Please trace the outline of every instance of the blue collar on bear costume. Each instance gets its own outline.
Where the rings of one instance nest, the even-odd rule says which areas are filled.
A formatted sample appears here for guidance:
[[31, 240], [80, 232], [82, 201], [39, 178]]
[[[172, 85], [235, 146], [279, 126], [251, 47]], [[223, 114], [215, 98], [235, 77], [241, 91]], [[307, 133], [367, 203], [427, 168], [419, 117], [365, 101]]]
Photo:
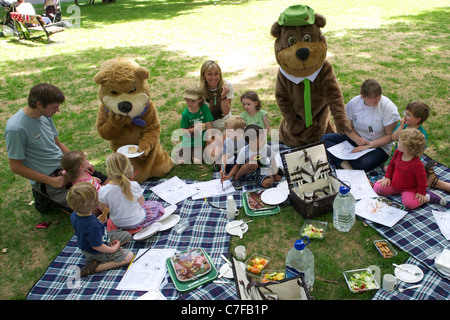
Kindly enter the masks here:
[[[133, 118], [132, 119], [131, 121], [138, 126], [144, 127], [146, 125], [146, 121], [145, 121], [139, 118], [144, 115], [146, 111], [147, 111], [150, 104], [150, 102], [149, 101], [147, 105], [144, 109], [140, 115]], [[105, 106], [104, 106], [107, 112], [109, 112], [109, 109]]]

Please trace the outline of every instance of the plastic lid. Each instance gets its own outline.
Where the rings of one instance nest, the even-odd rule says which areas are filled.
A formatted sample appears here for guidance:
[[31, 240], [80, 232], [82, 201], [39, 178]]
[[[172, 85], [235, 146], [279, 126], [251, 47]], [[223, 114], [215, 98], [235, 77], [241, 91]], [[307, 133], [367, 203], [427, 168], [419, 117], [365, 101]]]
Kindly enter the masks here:
[[342, 185], [343, 186], [340, 186], [339, 192], [342, 194], [347, 194], [350, 190], [350, 188], [346, 186]]
[[[303, 250], [306, 246], [307, 245], [309, 244], [309, 238], [306, 236], [305, 235], [302, 239], [296, 240], [295, 245], [294, 243], [294, 248], [298, 250]], [[307, 238], [307, 243], [306, 243], [302, 240], [305, 238]]]

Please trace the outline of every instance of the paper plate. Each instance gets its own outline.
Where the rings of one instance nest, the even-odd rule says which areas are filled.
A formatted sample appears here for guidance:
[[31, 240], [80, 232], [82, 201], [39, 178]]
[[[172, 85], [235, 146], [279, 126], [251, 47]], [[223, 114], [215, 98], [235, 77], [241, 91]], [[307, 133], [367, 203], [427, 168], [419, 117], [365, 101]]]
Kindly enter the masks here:
[[129, 146], [130, 147], [134, 147], [138, 148], [138, 146], [136, 145], [125, 145], [119, 148], [118, 148], [117, 152], [121, 153], [125, 155], [129, 158], [134, 158], [139, 156], [143, 154], [145, 152], [139, 152], [130, 154], [128, 151]]
[[424, 274], [422, 270], [418, 267], [414, 265], [410, 264], [401, 264], [400, 267], [410, 270], [414, 272], [418, 272], [421, 274], [417, 275], [414, 275], [406, 271], [400, 270], [399, 268], [395, 268], [394, 273], [397, 278], [404, 282], [409, 283], [415, 283], [421, 280], [424, 276]]
[[180, 216], [176, 214], [172, 214], [171, 216], [166, 219], [165, 219], [162, 221], [160, 221], [161, 225], [160, 229], [157, 231], [163, 231], [171, 228], [179, 222], [180, 218]]
[[171, 205], [165, 208], [164, 207], [164, 212], [165, 212], [163, 216], [161, 216], [161, 218], [157, 221], [161, 222], [161, 221], [166, 219], [176, 211], [177, 207], [176, 205]]
[[240, 229], [241, 231], [242, 229], [242, 235], [246, 232], [248, 231], [248, 226], [245, 222], [242, 228], [242, 226], [238, 227], [237, 225], [241, 224], [243, 222], [240, 220], [230, 221], [226, 226], [226, 230], [229, 234], [238, 236], [241, 235]]
[[278, 188], [272, 188], [266, 190], [261, 194], [261, 198], [264, 203], [272, 205], [277, 205], [282, 203], [287, 199], [288, 195], [286, 192]]
[[442, 255], [443, 254], [447, 254], [447, 252], [443, 252], [448, 249], [444, 249], [444, 251], [443, 251], [436, 256], [434, 266], [435, 264], [436, 269], [445, 276], [448, 277], [450, 277], [450, 272], [448, 270], [444, 270], [442, 266], [437, 263], [438, 262], [439, 262]]
[[231, 266], [227, 263], [226, 263], [222, 265], [219, 270], [219, 275], [220, 275], [225, 278], [231, 279], [235, 276], [233, 276], [233, 271]]
[[134, 233], [133, 239], [137, 241], [143, 240], [151, 236], [157, 232], [158, 232], [162, 224], [158, 222], [154, 222], [156, 223], [153, 223], [149, 226], [140, 231], [135, 234]]

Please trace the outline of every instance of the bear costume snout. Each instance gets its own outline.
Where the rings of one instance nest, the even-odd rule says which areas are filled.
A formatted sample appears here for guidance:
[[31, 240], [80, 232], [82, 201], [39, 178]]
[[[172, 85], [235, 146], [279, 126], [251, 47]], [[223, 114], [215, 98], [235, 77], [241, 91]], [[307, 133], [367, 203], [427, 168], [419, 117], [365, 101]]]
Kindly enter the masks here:
[[296, 51], [296, 55], [298, 59], [303, 60], [301, 61], [307, 60], [308, 57], [310, 52], [308, 48], [301, 48]]
[[127, 114], [132, 110], [133, 106], [129, 101], [123, 101], [119, 103], [118, 106], [119, 111], [124, 112], [122, 113], [127, 113]]

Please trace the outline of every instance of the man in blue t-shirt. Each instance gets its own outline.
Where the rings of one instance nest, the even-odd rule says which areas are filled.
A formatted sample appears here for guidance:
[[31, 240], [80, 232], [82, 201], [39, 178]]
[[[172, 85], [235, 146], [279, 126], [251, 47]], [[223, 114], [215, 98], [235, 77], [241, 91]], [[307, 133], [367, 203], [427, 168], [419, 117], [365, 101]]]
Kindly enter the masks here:
[[[67, 203], [66, 196], [68, 189], [64, 186], [68, 183], [60, 173], [60, 159], [63, 153], [70, 151], [58, 138], [58, 132], [52, 120], [52, 116], [58, 111], [61, 104], [65, 101], [65, 97], [61, 90], [50, 84], [42, 83], [34, 86], [30, 91], [27, 104], [8, 120], [5, 129], [5, 135], [8, 159], [11, 170], [15, 173], [29, 180], [32, 186], [36, 209], [43, 213], [49, 211], [53, 207], [58, 207], [70, 213], [72, 212]], [[106, 180], [104, 176], [102, 180]]]

